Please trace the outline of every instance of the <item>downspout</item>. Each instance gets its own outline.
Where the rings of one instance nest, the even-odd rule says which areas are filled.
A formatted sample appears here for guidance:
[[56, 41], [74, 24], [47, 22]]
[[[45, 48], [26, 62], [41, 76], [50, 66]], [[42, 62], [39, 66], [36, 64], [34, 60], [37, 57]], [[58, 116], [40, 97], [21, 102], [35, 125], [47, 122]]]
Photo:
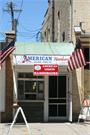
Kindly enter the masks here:
[[54, 42], [54, 0], [52, 0], [52, 42]]
[[72, 18], [71, 20], [72, 14], [72, 1], [70, 0], [70, 42], [71, 40], [71, 33], [72, 35], [71, 30]]
[[52, 42], [52, 10], [50, 16], [51, 25], [51, 29], [50, 34], [51, 32], [50, 37], [50, 42]]
[[14, 91], [14, 96], [13, 101], [17, 101], [17, 88], [16, 81], [15, 72], [13, 68], [13, 79], [14, 89], [13, 93]]

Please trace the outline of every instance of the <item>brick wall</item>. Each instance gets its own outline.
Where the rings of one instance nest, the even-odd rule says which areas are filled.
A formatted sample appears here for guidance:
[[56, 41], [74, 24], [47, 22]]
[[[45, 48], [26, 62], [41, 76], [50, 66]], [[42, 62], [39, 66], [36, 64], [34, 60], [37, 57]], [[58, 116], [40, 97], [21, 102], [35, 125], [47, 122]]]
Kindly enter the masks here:
[[84, 23], [82, 23], [82, 29], [85, 30], [85, 33], [90, 33], [90, 22], [89, 24], [90, 20], [90, 0], [73, 0], [72, 3], [72, 39], [74, 43], [75, 46], [76, 38], [75, 40], [76, 36], [75, 38], [74, 26], [80, 26], [80, 21], [84, 21]]
[[[42, 42], [48, 42], [46, 41], [50, 42], [51, 41], [52, 29], [51, 31], [52, 23], [51, 25], [52, 17], [52, 2], [50, 2], [49, 6], [44, 17], [44, 20], [42, 24]], [[48, 28], [50, 31], [50, 36], [48, 33]], [[46, 33], [46, 38], [45, 35], [45, 31]], [[49, 36], [49, 40], [48, 38]]]
[[78, 116], [80, 112], [81, 108], [81, 104], [82, 100], [81, 94], [79, 86], [79, 82], [81, 85], [81, 68], [79, 69], [75, 69], [77, 70], [72, 71], [72, 111], [73, 121], [77, 121], [78, 120]]
[[[82, 27], [81, 27], [84, 31], [85, 29], [85, 33], [90, 33], [90, 22], [89, 24], [90, 18], [90, 0], [85, 0], [87, 1], [81, 0], [73, 0], [72, 3], [72, 39], [74, 47], [75, 47], [77, 40], [77, 35], [75, 35], [74, 26], [80, 26], [80, 21], [84, 21], [84, 23], [82, 23]], [[82, 68], [80, 68], [72, 72], [72, 85], [73, 97], [72, 95], [73, 99], [73, 121], [77, 121], [79, 113], [80, 113], [82, 102], [81, 94], [79, 86], [79, 82], [82, 86]], [[83, 34], [83, 31], [82, 32]]]
[[[82, 30], [85, 30], [85, 32], [90, 33], [90, 22], [89, 24], [90, 18], [90, 0], [85, 0], [87, 1], [81, 0], [73, 0], [72, 3], [72, 12], [71, 10], [72, 16], [72, 29], [71, 27], [72, 32], [71, 39], [73, 42], [73, 47], [77, 46], [76, 45], [76, 35], [74, 30], [74, 26], [80, 26], [80, 21], [84, 21], [84, 23], [82, 23]], [[54, 18], [55, 16], [54, 27], [55, 37], [54, 41], [56, 38], [58, 43], [58, 12], [60, 12], [60, 42], [62, 42], [62, 32], [65, 31], [65, 42], [68, 42], [70, 37], [70, 2], [71, 1], [67, 0], [68, 1], [60, 0], [61, 1], [55, 0], [55, 11]], [[77, 121], [79, 113], [80, 113], [82, 101], [81, 92], [80, 93], [79, 82], [82, 86], [82, 68], [80, 68], [73, 71], [72, 72], [72, 105], [73, 103], [72, 108], [73, 121]], [[51, 20], [48, 20], [47, 18], [52, 12], [52, 1], [51, 4], [49, 4], [48, 12], [46, 13], [43, 25], [42, 26], [42, 34], [44, 37], [44, 32], [45, 32], [47, 27], [49, 27], [51, 31]], [[44, 39], [43, 41], [45, 41]], [[48, 41], [47, 39], [46, 41]], [[82, 32], [83, 34], [83, 31]]]
[[65, 42], [68, 42], [69, 41], [70, 33], [70, 20], [69, 16], [70, 12], [70, 4], [69, 0], [59, 0], [61, 1], [55, 0], [55, 40], [56, 38], [58, 43], [58, 28], [59, 30], [58, 26], [59, 28], [58, 23], [58, 14], [60, 11], [60, 42], [63, 42], [62, 38], [62, 34], [64, 30], [65, 32]]
[[[65, 31], [65, 42], [68, 42], [69, 41], [70, 33], [70, 16], [69, 18], [70, 12], [70, 2], [69, 0], [65, 1], [67, 0], [64, 1], [64, 0], [57, 1], [59, 0], [55, 0], [54, 5], [54, 21], [55, 19], [54, 24], [54, 42], [56, 39], [58, 43], [58, 12], [60, 12], [60, 42], [62, 42], [62, 32]], [[42, 26], [42, 42], [49, 42], [53, 40], [51, 40], [52, 32], [52, 1], [51, 1], [47, 10], [45, 16]], [[49, 35], [48, 34], [48, 29], [50, 29], [50, 37], [48, 40]], [[46, 33], [46, 38], [45, 35], [45, 31]]]
[[[6, 101], [5, 112], [2, 112], [1, 115], [1, 122], [12, 122], [12, 111], [13, 97], [13, 54], [14, 53], [10, 54], [6, 60]], [[11, 42], [13, 39], [15, 35], [15, 34], [6, 33], [6, 37], [8, 40], [8, 42]]]

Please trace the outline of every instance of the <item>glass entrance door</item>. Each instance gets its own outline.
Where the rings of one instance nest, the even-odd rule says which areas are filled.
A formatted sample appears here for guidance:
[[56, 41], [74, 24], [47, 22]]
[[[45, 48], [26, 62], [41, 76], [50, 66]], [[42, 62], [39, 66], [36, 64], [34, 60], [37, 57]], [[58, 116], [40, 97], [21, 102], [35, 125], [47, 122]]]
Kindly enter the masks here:
[[49, 79], [49, 120], [67, 120], [67, 77], [65, 76], [50, 76]]

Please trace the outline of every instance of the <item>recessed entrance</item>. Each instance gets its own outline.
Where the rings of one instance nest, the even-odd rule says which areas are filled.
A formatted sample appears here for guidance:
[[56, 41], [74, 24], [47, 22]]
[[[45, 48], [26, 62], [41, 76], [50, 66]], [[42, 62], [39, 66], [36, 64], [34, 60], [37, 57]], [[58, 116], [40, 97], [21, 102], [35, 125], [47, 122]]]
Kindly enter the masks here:
[[67, 120], [67, 83], [66, 79], [67, 81], [67, 76], [49, 76], [49, 120], [58, 120], [56, 119], [61, 120]]

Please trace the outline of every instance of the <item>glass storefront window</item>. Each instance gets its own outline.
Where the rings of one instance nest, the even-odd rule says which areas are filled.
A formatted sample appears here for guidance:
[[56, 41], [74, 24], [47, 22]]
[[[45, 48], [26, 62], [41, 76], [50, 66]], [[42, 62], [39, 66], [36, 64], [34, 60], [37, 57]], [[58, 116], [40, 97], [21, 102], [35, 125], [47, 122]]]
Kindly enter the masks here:
[[34, 76], [33, 73], [18, 73], [18, 78], [45, 78], [42, 76]]
[[43, 100], [44, 96], [44, 77], [42, 76], [33, 76], [33, 73], [18, 73], [17, 80], [18, 78], [18, 100]]
[[38, 93], [43, 93], [44, 89], [44, 87], [43, 82], [39, 81], [38, 82]]
[[20, 99], [24, 99], [24, 82], [19, 80], [18, 83], [18, 98]]
[[35, 100], [36, 99], [36, 95], [34, 94], [25, 94], [25, 100]]
[[36, 81], [25, 81], [25, 92], [36, 92]]

